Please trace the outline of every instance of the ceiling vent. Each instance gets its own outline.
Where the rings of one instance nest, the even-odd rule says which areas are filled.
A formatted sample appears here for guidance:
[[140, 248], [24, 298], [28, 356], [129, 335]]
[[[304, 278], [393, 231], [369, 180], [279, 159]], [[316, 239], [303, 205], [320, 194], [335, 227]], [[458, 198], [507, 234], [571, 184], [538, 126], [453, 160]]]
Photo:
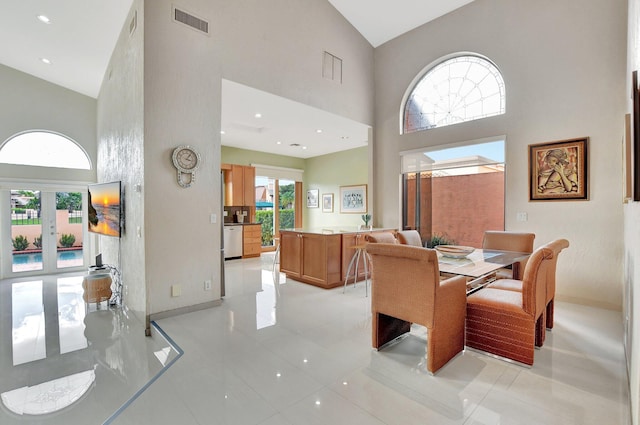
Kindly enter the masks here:
[[202, 32], [208, 35], [209, 33], [209, 23], [204, 20], [184, 11], [174, 7], [173, 10], [173, 21], [179, 22], [188, 26], [200, 32]]

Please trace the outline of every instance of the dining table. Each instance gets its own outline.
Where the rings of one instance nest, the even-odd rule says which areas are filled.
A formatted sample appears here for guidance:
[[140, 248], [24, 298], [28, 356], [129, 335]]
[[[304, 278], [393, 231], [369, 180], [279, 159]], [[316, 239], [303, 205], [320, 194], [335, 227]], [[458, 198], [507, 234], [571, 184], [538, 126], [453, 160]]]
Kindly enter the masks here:
[[461, 258], [451, 257], [438, 252], [438, 259], [440, 275], [444, 278], [455, 276], [465, 276], [467, 279], [467, 295], [468, 295], [481, 289], [496, 279], [496, 273], [499, 269], [508, 268], [512, 268], [514, 275], [518, 275], [519, 271], [520, 261], [526, 259], [531, 253], [486, 249], [476, 249], [466, 256]]

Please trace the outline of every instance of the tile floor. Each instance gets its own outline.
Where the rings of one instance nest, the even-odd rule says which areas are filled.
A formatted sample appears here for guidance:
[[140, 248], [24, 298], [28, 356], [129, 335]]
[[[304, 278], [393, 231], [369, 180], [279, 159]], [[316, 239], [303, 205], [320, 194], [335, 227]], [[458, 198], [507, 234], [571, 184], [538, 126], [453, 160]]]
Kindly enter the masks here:
[[[276, 276], [277, 286], [271, 269], [272, 253], [258, 259], [226, 261], [227, 295], [219, 307], [160, 320], [156, 324], [170, 336], [185, 353], [180, 358], [155, 329], [153, 338], [131, 338], [115, 331], [95, 345], [111, 347], [121, 339], [118, 349], [94, 354], [105, 365], [96, 367], [95, 387], [74, 406], [29, 422], [0, 408], [0, 423], [76, 424], [109, 423], [122, 425], [143, 424], [258, 424], [262, 425], [347, 424], [462, 424], [466, 425], [545, 424], [617, 424], [630, 425], [628, 385], [622, 343], [621, 313], [567, 303], [556, 304], [556, 324], [542, 348], [535, 353], [535, 365], [530, 369], [468, 350], [458, 356], [432, 377], [426, 371], [424, 361], [426, 331], [416, 325], [408, 337], [379, 353], [370, 348], [371, 321], [369, 299], [364, 296], [364, 285], [325, 290]], [[0, 352], [1, 391], [18, 387], [5, 378], [19, 379], [8, 353], [11, 314], [6, 312], [6, 300], [0, 306], [2, 348]], [[122, 397], [132, 397], [147, 381], [158, 378], [115, 418], [102, 411], [121, 402]], [[154, 353], [168, 351], [175, 363], [162, 374], [163, 364]], [[0, 295], [5, 299], [10, 282], [0, 282]], [[102, 407], [93, 412], [86, 400], [91, 398]], [[28, 374], [41, 373], [43, 368], [31, 367]], [[117, 402], [100, 404], [102, 397]]]

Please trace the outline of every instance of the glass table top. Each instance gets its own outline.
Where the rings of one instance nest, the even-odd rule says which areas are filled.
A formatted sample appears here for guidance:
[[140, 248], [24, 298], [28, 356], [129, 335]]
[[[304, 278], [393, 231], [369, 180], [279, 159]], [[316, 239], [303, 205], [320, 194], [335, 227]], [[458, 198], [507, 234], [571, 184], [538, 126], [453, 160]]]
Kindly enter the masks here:
[[454, 258], [446, 257], [438, 252], [439, 269], [441, 273], [461, 275], [476, 278], [481, 277], [501, 268], [508, 266], [529, 256], [531, 254], [518, 252], [481, 249], [477, 249], [465, 258]]

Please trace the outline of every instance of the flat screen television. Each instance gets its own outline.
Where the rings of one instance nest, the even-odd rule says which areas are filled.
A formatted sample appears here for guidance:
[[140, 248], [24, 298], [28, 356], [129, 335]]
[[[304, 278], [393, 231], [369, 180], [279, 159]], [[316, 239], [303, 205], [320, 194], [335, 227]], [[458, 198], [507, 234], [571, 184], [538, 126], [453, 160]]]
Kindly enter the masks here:
[[88, 185], [88, 231], [107, 236], [117, 237], [121, 236], [122, 213], [121, 190], [121, 181], [106, 183], [94, 184]]

